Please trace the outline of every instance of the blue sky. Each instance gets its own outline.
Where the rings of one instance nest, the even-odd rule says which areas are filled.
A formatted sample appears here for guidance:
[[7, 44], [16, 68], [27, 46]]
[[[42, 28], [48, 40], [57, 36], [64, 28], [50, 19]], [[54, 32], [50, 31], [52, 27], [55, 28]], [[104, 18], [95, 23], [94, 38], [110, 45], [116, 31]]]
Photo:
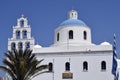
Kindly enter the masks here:
[[[54, 29], [58, 27], [60, 23], [67, 19], [67, 14], [72, 8], [78, 11], [79, 15], [79, 19], [80, 19], [83, 21], [91, 28], [92, 32], [92, 42], [96, 44], [100, 44], [101, 42], [106, 41], [110, 42], [112, 45], [113, 41], [113, 34], [116, 33], [117, 37], [117, 48], [118, 56], [120, 57], [120, 14], [120, 0], [0, 0], [0, 43], [0, 65], [2, 65], [2, 61], [4, 57], [4, 53], [7, 51], [8, 39], [12, 37], [12, 27], [16, 25], [17, 23], [17, 19], [21, 17], [22, 14], [24, 14], [26, 18], [27, 17], [32, 29], [32, 35], [35, 39], [36, 43], [38, 43], [43, 46], [48, 46], [52, 44], [53, 43], [54, 35]], [[4, 74], [1, 70], [0, 72], [0, 76], [4, 76]]]

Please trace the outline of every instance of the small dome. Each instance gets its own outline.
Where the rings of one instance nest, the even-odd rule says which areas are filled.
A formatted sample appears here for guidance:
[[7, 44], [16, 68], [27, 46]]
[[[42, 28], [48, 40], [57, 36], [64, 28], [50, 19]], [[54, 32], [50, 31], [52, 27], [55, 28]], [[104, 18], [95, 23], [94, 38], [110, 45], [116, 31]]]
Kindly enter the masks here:
[[37, 44], [37, 45], [34, 46], [34, 48], [42, 48], [42, 46], [41, 46]]
[[66, 20], [60, 24], [60, 26], [64, 26], [75, 25], [83, 26], [87, 26], [83, 21], [76, 19], [70, 19]]
[[108, 42], [104, 42], [102, 43], [100, 44], [102, 45], [112, 45]]

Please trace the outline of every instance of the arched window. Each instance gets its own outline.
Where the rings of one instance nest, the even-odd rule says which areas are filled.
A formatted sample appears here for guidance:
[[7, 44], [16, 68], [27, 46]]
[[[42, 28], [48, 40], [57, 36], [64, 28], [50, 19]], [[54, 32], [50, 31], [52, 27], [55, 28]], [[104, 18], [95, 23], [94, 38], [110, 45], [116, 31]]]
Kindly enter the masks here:
[[70, 71], [70, 63], [68, 62], [66, 62], [65, 67], [66, 71]]
[[72, 18], [74, 14], [72, 12]]
[[25, 45], [26, 49], [29, 49], [30, 47], [30, 42], [26, 42]]
[[27, 37], [27, 31], [25, 29], [22, 33], [23, 37], [23, 39], [26, 39]]
[[16, 48], [16, 44], [14, 43], [15, 42], [11, 43], [11, 50], [15, 49]]
[[88, 69], [88, 64], [85, 60], [85, 62], [83, 62], [83, 71], [87, 71]]
[[20, 39], [20, 31], [16, 31], [16, 39]]
[[101, 63], [101, 70], [106, 70], [106, 63], [107, 62], [103, 61]]
[[57, 41], [59, 41], [59, 33], [57, 33]]
[[73, 31], [71, 29], [69, 32], [69, 39], [73, 39]]
[[84, 30], [83, 35], [84, 40], [87, 40], [87, 32], [85, 31]]
[[51, 63], [49, 63], [49, 71], [52, 72], [53, 70], [53, 64]]
[[20, 26], [23, 27], [24, 27], [24, 20], [21, 20], [20, 22]]
[[20, 42], [18, 44], [18, 49], [21, 50], [23, 49], [23, 44], [24, 43]]

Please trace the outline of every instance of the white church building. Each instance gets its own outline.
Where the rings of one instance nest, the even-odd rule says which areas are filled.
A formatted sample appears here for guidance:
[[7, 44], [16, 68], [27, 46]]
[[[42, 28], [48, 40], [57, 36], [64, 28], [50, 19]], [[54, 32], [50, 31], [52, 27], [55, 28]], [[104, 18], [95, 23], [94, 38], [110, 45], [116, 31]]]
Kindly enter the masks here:
[[21, 49], [25, 49], [28, 48], [33, 49], [33, 53], [37, 55], [38, 60], [44, 59], [45, 60], [41, 63], [44, 64], [48, 64], [49, 66], [49, 72], [47, 73], [41, 74], [31, 80], [114, 80], [114, 77], [111, 72], [112, 66], [113, 51], [112, 46], [110, 43], [106, 42], [104, 42], [99, 45], [94, 44], [91, 39], [92, 39], [91, 31], [90, 27], [81, 20], [78, 19], [78, 12], [74, 10], [71, 10], [68, 14], [68, 19], [62, 22], [60, 25], [58, 23], [58, 28], [55, 29], [54, 38], [54, 43], [49, 47], [43, 47], [37, 44], [38, 45], [35, 45], [35, 41], [33, 37], [31, 35], [31, 29], [29, 25], [28, 24], [27, 18], [23, 18], [25, 17], [23, 16], [17, 20], [17, 26], [14, 26], [13, 29], [13, 34], [12, 38], [8, 39], [8, 50], [10, 50], [13, 48]]

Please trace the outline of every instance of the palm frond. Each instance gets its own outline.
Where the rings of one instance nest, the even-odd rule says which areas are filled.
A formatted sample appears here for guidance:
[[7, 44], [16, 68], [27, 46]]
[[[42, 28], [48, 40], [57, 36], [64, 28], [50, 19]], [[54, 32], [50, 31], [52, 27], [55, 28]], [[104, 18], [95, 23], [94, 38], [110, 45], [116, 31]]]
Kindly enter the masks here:
[[6, 66], [14, 72], [15, 72], [15, 68], [14, 68], [13, 64], [6, 59], [4, 59], [3, 62]]
[[2, 66], [0, 66], [0, 69], [6, 72], [10, 75], [13, 80], [17, 80], [15, 75], [11, 70], [6, 67]]
[[37, 76], [44, 73], [48, 73], [50, 71], [45, 71], [37, 73], [34, 75], [32, 75], [31, 79], [32, 79]]

